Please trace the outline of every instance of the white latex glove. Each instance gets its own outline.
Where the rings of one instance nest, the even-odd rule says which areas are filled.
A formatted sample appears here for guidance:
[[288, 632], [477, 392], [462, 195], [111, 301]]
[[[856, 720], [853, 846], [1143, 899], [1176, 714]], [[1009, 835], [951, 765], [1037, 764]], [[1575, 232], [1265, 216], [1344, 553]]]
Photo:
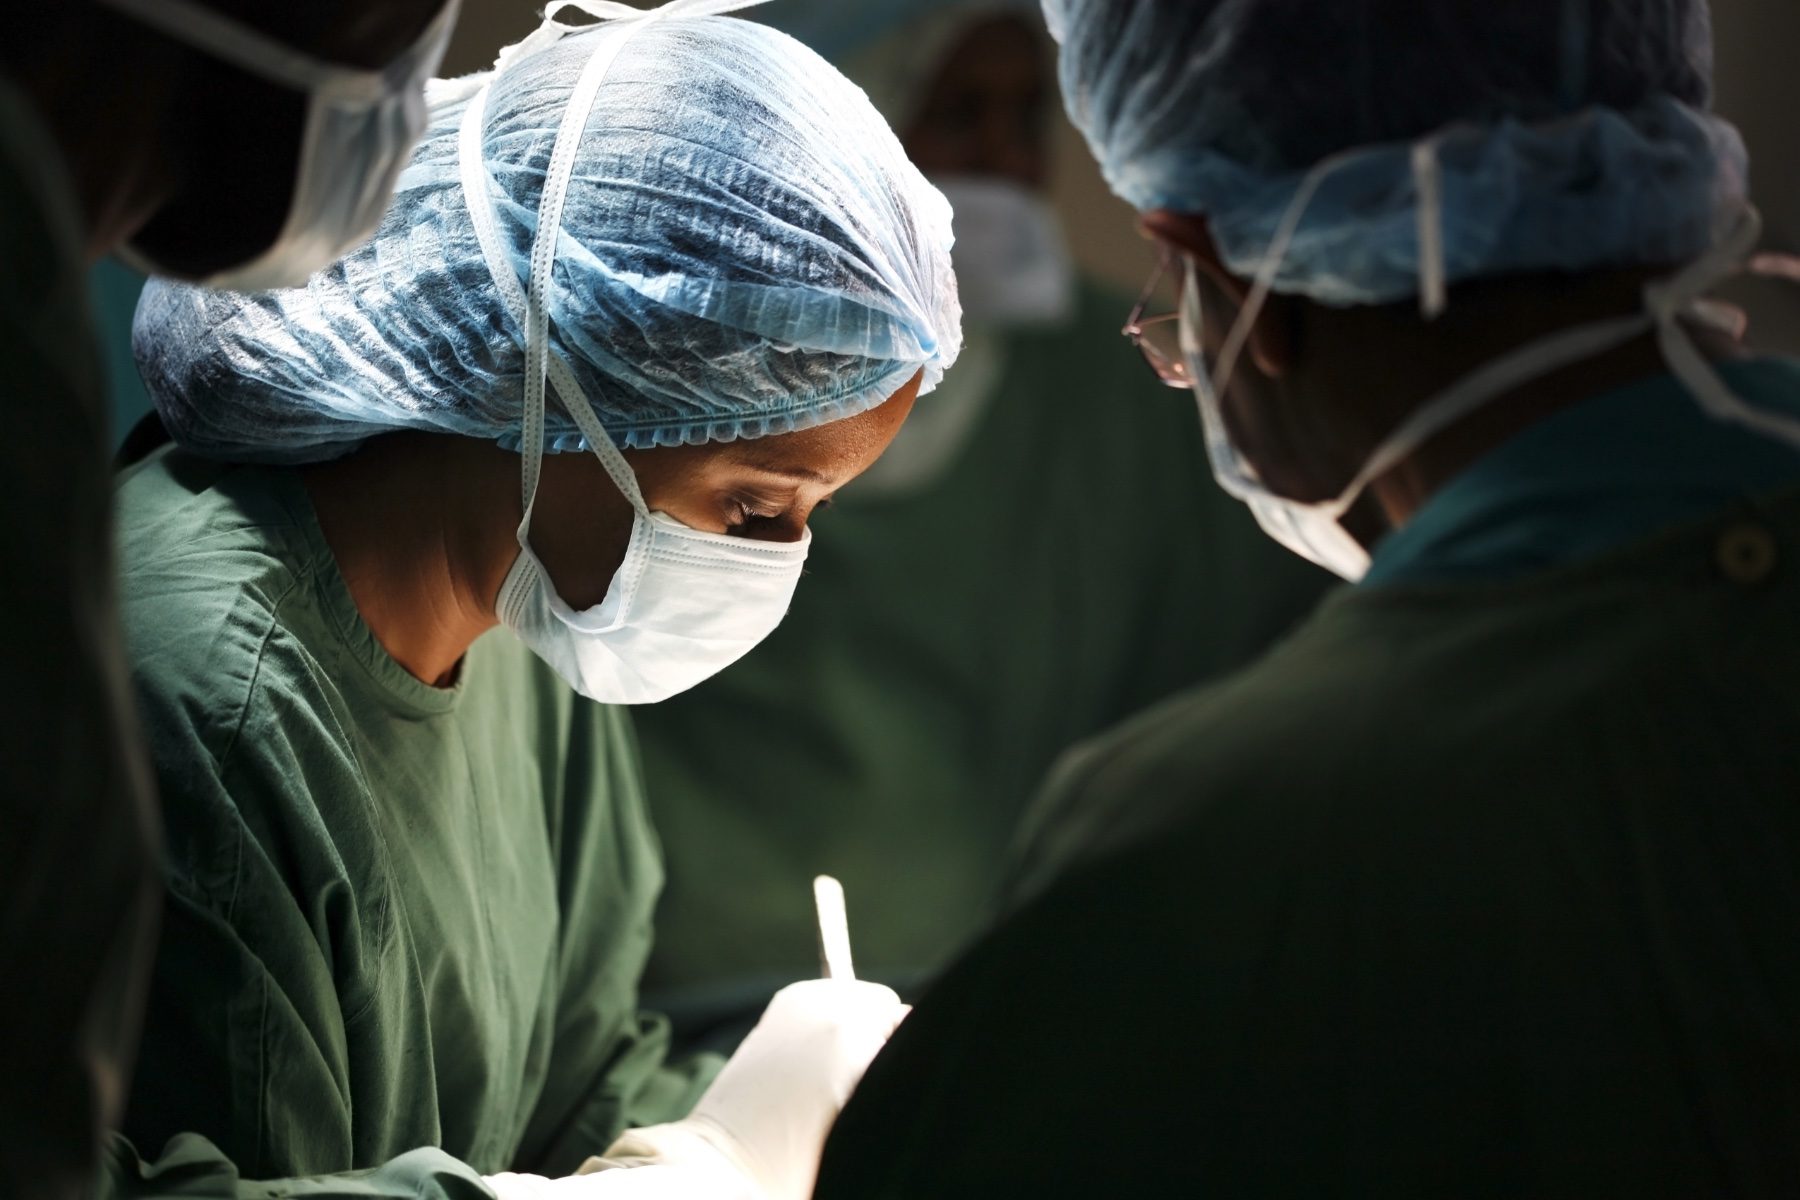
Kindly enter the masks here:
[[807, 1200], [811, 1196], [826, 1135], [868, 1067], [908, 1011], [891, 989], [871, 983], [840, 980], [814, 980], [791, 985], [777, 993], [757, 1024], [685, 1120], [626, 1132], [607, 1152], [604, 1163], [591, 1160], [585, 1168], [654, 1164], [699, 1173], [727, 1166], [763, 1200]]
[[754, 1184], [735, 1170], [724, 1158], [717, 1155], [712, 1163], [697, 1161], [678, 1165], [644, 1164], [635, 1169], [601, 1170], [594, 1173], [555, 1178], [510, 1173], [484, 1177], [483, 1181], [500, 1200], [760, 1200]]

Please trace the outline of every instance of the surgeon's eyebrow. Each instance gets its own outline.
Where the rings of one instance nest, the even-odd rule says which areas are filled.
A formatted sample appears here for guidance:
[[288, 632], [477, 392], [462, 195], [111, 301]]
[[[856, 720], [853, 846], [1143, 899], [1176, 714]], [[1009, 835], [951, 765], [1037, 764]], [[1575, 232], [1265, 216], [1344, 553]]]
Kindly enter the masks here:
[[760, 463], [752, 461], [744, 461], [741, 465], [763, 473], [778, 475], [788, 478], [813, 482], [830, 487], [834, 482], [832, 478], [812, 469], [796, 465], [780, 465]]

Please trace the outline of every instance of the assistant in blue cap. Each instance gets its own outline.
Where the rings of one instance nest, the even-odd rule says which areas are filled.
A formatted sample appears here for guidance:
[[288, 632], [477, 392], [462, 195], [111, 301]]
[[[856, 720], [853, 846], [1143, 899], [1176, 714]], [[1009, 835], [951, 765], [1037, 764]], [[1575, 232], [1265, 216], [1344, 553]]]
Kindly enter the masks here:
[[1785, 1016], [1800, 999], [1800, 816], [1793, 728], [1800, 709], [1800, 367], [1750, 350], [1738, 315], [1707, 299], [1710, 287], [1749, 264], [1758, 236], [1737, 135], [1709, 110], [1709, 27], [1701, 1], [1444, 3], [1433, 0], [1048, 0], [1068, 109], [1184, 285], [1178, 313], [1130, 322], [1156, 374], [1196, 395], [1217, 479], [1283, 544], [1353, 580], [1256, 666], [1154, 709], [1066, 757], [1039, 803], [1013, 871], [1009, 914], [936, 983], [864, 1080], [827, 1146], [820, 1200], [874, 1196], [1781, 1196], [1800, 1190], [1800, 1036]]
[[1710, 246], [1719, 214], [1745, 195], [1745, 156], [1736, 130], [1711, 113], [1711, 39], [1703, 4], [1690, 0], [1504, 4], [1450, 11], [1424, 1], [1343, 4], [1316, 12], [1280, 3], [1045, 1], [1046, 16], [1059, 38], [1065, 103], [1115, 192], [1140, 210], [1205, 214], [1222, 262], [1241, 276], [1254, 277], [1287, 218], [1295, 221], [1271, 277], [1276, 290], [1339, 305], [1386, 303], [1416, 296], [1422, 268], [1418, 207], [1422, 182], [1436, 187], [1442, 220], [1441, 269], [1451, 281], [1539, 270], [1571, 271], [1684, 261]]

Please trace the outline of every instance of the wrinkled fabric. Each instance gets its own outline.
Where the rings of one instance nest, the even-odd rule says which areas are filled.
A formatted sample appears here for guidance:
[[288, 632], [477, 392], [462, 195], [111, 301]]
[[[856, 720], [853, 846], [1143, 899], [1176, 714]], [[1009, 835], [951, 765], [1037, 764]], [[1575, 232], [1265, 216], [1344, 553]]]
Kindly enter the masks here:
[[[1035, 809], [1007, 917], [940, 979], [873, 1065], [834, 1130], [820, 1173], [818, 1200], [1103, 1195], [1575, 1197], [1794, 1196], [1800, 1185], [1800, 973], [1792, 932], [1800, 913], [1800, 744], [1800, 640], [1792, 635], [1800, 588], [1800, 456], [1790, 455], [1787, 487], [1769, 491], [1758, 443], [1728, 450], [1708, 491], [1743, 466], [1736, 493], [1629, 542], [1525, 567], [1501, 538], [1485, 538], [1488, 559], [1510, 569], [1473, 572], [1457, 544], [1389, 586], [1340, 589], [1300, 629], [1248, 671], [1155, 708], [1064, 759]], [[1800, 373], [1755, 366], [1738, 375], [1748, 395], [1791, 410], [1800, 404]], [[1527, 531], [1537, 515], [1499, 496], [1481, 524]], [[1605, 478], [1614, 506], [1632, 506], [1645, 483], [1617, 470]], [[1664, 451], [1624, 432], [1612, 453], [1646, 467]], [[1540, 453], [1534, 460], [1547, 486], [1567, 464]], [[1667, 502], [1690, 492], [1686, 479], [1653, 488]]]
[[476, 1171], [436, 1148], [425, 1147], [407, 1152], [375, 1169], [269, 1182], [245, 1179], [237, 1166], [209, 1140], [189, 1133], [172, 1139], [155, 1159], [145, 1159], [128, 1140], [115, 1136], [108, 1146], [101, 1176], [92, 1194], [100, 1200], [293, 1200], [302, 1196], [314, 1200], [493, 1200], [493, 1194]]
[[[552, 351], [567, 362], [614, 442], [636, 448], [770, 435], [851, 416], [880, 404], [922, 369], [927, 392], [954, 360], [960, 341], [948, 205], [906, 160], [896, 140], [858, 91], [809, 50], [782, 34], [736, 17], [670, 17], [638, 31], [600, 86], [570, 185], [549, 295]], [[327, 459], [380, 432], [407, 427], [517, 442], [521, 418], [524, 331], [497, 294], [468, 214], [458, 167], [458, 126], [483, 76], [436, 87], [430, 127], [373, 242], [298, 289], [234, 298], [170, 284], [148, 290], [135, 323], [136, 356], [159, 411], [179, 444], [218, 458], [286, 462]], [[572, 87], [594, 51], [627, 27], [610, 23], [516, 60], [493, 81], [480, 139], [483, 168], [512, 265], [525, 280], [547, 160]], [[550, 449], [583, 446], [572, 420], [553, 402], [549, 416]]]
[[10, 700], [0, 734], [0, 1015], [0, 1196], [25, 1200], [81, 1200], [100, 1161], [101, 1138], [119, 1118], [131, 1071], [155, 925], [155, 797], [125, 676], [111, 548], [109, 445], [100, 358], [84, 292], [79, 200], [58, 148], [30, 100], [0, 78], [0, 346], [9, 370], [0, 391], [10, 430], [0, 455], [0, 507], [8, 516], [0, 541], [0, 676]]
[[[286, 1180], [381, 1167], [418, 1197], [457, 1194], [458, 1179], [510, 1169], [562, 1175], [605, 1147], [625, 1128], [684, 1116], [718, 1062], [665, 1063], [667, 1024], [636, 1005], [662, 868], [625, 712], [582, 700], [510, 634], [496, 629], [470, 647], [452, 687], [427, 686], [394, 661], [361, 618], [295, 471], [218, 463], [168, 448], [130, 470], [119, 486], [124, 621], [138, 702], [163, 803], [165, 897], [138, 1069], [121, 1131], [147, 1156], [184, 1132], [207, 1140], [203, 1174]], [[422, 1147], [437, 1147], [471, 1169], [445, 1175], [441, 1156], [394, 1161]]]
[[1043, 0], [1050, 28], [1061, 44], [1060, 73], [1066, 106], [1116, 193], [1142, 210], [1164, 208], [1205, 216], [1227, 268], [1254, 277], [1303, 188], [1316, 182], [1272, 281], [1273, 289], [1340, 305], [1394, 302], [1416, 294], [1423, 260], [1421, 189], [1440, 192], [1444, 279], [1453, 282], [1508, 273], [1670, 263], [1693, 257], [1712, 242], [1718, 219], [1746, 196], [1747, 156], [1736, 130], [1711, 113], [1711, 35], [1706, 0], [1522, 0], [1518, 3], [1442, 5], [1428, 0], [1231, 0]]

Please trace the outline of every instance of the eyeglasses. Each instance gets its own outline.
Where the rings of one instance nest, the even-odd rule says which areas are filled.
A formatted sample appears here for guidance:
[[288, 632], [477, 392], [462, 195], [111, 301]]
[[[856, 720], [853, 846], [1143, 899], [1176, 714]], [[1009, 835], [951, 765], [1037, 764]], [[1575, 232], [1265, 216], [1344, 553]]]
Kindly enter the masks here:
[[1176, 263], [1176, 254], [1164, 247], [1157, 267], [1129, 315], [1121, 333], [1132, 342], [1160, 381], [1167, 387], [1184, 389], [1191, 388], [1191, 379], [1179, 337], [1179, 313], [1171, 313], [1145, 318], [1160, 284]]

